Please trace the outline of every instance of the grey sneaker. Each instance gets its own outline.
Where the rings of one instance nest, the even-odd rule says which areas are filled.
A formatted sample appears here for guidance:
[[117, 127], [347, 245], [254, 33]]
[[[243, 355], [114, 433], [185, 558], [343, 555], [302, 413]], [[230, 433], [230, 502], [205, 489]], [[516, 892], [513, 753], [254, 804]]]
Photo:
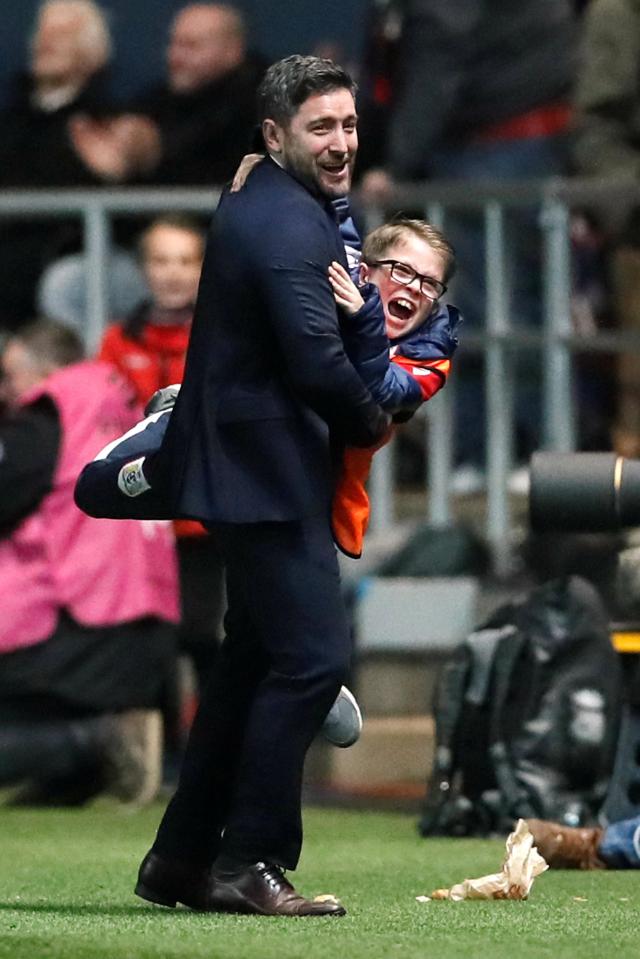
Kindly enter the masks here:
[[106, 779], [106, 791], [122, 801], [142, 805], [152, 802], [159, 790], [161, 783], [163, 744], [162, 718], [158, 710], [137, 709], [110, 715], [102, 718], [100, 734]]
[[158, 389], [151, 397], [145, 406], [144, 413], [145, 417], [159, 412], [173, 409], [179, 393], [181, 384], [174, 384]]
[[361, 712], [355, 697], [347, 687], [342, 686], [338, 695], [326, 718], [322, 727], [322, 733], [327, 740], [334, 745], [342, 748], [346, 748], [354, 744], [359, 738], [362, 730], [363, 722]]

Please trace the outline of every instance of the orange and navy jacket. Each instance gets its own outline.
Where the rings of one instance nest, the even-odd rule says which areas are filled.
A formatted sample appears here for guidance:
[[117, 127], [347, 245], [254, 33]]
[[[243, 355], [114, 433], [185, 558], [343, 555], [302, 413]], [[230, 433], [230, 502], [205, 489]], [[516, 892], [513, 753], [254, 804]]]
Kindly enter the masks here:
[[[370, 344], [380, 340], [367, 334], [385, 322], [378, 290], [373, 284], [367, 284], [360, 290], [366, 301], [361, 310], [342, 325], [347, 352], [377, 402], [399, 422], [406, 420], [444, 385], [450, 371], [451, 359], [458, 345], [457, 328], [461, 320], [457, 308], [449, 305], [440, 306], [420, 327], [392, 343], [384, 354], [370, 352]], [[372, 457], [378, 447], [366, 449], [347, 448], [343, 457], [340, 474], [333, 500], [332, 521], [335, 542], [343, 553], [354, 558], [361, 556], [363, 540], [369, 520], [369, 502], [365, 484], [369, 474]]]

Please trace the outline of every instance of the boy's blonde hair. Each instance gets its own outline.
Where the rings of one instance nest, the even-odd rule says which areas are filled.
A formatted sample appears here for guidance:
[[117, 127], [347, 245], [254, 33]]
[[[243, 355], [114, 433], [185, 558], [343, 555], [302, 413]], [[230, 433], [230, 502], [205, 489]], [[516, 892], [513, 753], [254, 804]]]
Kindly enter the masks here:
[[364, 240], [362, 258], [364, 262], [370, 265], [376, 261], [383, 259], [389, 248], [406, 240], [407, 233], [411, 233], [427, 244], [443, 258], [444, 264], [444, 272], [443, 281], [445, 285], [455, 272], [455, 250], [440, 230], [423, 220], [406, 218], [398, 218], [382, 225], [371, 231]]

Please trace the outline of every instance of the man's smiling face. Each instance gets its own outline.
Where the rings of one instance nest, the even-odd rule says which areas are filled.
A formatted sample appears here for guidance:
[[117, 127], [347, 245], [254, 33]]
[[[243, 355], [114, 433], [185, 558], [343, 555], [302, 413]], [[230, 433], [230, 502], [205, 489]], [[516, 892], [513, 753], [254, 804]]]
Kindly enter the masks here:
[[[434, 299], [427, 296], [420, 290], [420, 282], [418, 278], [409, 284], [402, 284], [392, 278], [389, 266], [371, 266], [363, 263], [362, 268], [363, 278], [375, 284], [379, 290], [385, 316], [386, 331], [389, 339], [395, 340], [411, 332], [424, 322], [434, 308]], [[442, 255], [431, 247], [426, 241], [407, 229], [403, 238], [386, 249], [380, 260], [393, 260], [412, 268], [417, 274], [444, 283], [445, 263]]]
[[339, 88], [326, 93], [312, 95], [305, 100], [287, 125], [283, 126], [268, 120], [271, 139], [264, 133], [269, 147], [285, 168], [309, 186], [330, 199], [343, 196], [349, 192], [358, 144], [357, 131], [357, 118], [353, 96], [347, 88]]

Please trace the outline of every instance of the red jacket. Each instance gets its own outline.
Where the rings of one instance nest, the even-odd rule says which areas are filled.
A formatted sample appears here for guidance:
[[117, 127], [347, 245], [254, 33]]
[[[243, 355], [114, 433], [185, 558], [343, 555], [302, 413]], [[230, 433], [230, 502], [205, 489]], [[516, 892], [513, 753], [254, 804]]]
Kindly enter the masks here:
[[132, 385], [143, 407], [157, 389], [182, 381], [186, 351], [189, 339], [191, 324], [161, 326], [148, 323], [142, 325], [136, 336], [132, 336], [128, 323], [114, 323], [106, 329], [97, 359], [112, 363]]

